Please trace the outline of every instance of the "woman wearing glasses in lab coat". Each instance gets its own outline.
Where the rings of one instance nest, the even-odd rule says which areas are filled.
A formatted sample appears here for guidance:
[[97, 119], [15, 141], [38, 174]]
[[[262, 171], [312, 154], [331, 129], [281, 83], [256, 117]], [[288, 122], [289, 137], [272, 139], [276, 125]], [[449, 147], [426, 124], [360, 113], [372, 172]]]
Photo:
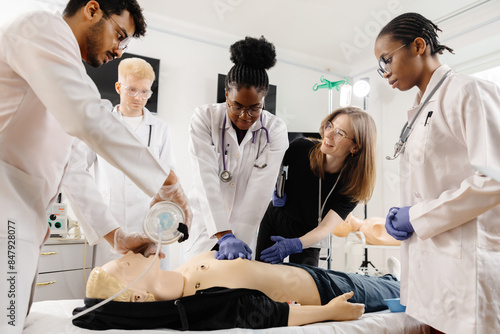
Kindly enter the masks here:
[[496, 333], [500, 331], [500, 319], [498, 315], [500, 295], [500, 285], [497, 272], [500, 259], [500, 184], [475, 171], [473, 166], [500, 167], [500, 151], [497, 146], [500, 141], [500, 89], [493, 83], [453, 73], [449, 67], [440, 63], [438, 56], [446, 50], [452, 52], [449, 47], [440, 44], [437, 38], [438, 26], [417, 13], [407, 13], [397, 17], [384, 27], [377, 38], [374, 51], [380, 66], [379, 72], [393, 88], [405, 91], [417, 86], [418, 91], [414, 106], [407, 111], [409, 123], [415, 117], [413, 129], [400, 156], [401, 190], [401, 206], [390, 209], [386, 222], [387, 232], [402, 241], [401, 251], [402, 267], [401, 298], [408, 314], [440, 331], [448, 333]]
[[269, 88], [269, 82], [266, 70], [272, 67], [276, 61], [275, 47], [263, 37], [259, 39], [247, 37], [232, 45], [230, 49], [233, 66], [226, 77], [225, 86], [226, 102], [221, 104], [210, 104], [197, 107], [190, 123], [190, 151], [194, 168], [194, 187], [190, 195], [193, 214], [193, 220], [190, 230], [190, 238], [184, 246], [186, 260], [201, 252], [212, 250], [214, 246], [219, 248], [215, 255], [218, 259], [251, 258], [252, 252], [249, 246], [256, 233], [259, 223], [263, 216], [275, 185], [281, 161], [288, 144], [287, 130], [284, 122], [264, 109], [264, 100]]

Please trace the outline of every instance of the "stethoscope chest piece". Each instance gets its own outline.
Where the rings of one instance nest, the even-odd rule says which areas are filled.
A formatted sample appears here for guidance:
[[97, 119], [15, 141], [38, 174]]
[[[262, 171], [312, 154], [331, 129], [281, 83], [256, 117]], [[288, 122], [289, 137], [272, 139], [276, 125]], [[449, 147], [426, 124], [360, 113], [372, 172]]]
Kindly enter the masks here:
[[228, 182], [231, 181], [232, 177], [231, 173], [229, 171], [225, 170], [223, 171], [222, 171], [220, 175], [220, 179], [224, 182]]

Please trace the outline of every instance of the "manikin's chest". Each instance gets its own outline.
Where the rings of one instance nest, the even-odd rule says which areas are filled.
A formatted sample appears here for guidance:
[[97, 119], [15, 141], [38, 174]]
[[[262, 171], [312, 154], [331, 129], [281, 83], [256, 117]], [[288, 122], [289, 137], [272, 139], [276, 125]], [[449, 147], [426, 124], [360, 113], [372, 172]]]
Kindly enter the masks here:
[[262, 287], [261, 281], [264, 276], [261, 272], [259, 265], [255, 266], [250, 261], [241, 259], [229, 260], [215, 260], [213, 253], [209, 253], [210, 258], [200, 259], [194, 263], [190, 260], [190, 266], [184, 266], [182, 273], [184, 277], [184, 296], [195, 294], [197, 290], [202, 290], [214, 287], [239, 288], [250, 288], [260, 290]]

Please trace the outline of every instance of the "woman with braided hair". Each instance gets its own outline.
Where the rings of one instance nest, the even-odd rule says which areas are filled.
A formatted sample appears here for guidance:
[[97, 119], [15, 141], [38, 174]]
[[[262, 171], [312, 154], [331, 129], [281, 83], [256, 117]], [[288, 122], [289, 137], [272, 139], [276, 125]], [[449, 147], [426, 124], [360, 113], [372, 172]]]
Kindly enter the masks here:
[[485, 166], [489, 168], [500, 168], [500, 151], [497, 146], [500, 141], [500, 89], [493, 83], [453, 73], [449, 66], [440, 64], [438, 55], [453, 49], [439, 43], [436, 33], [441, 30], [432, 22], [417, 13], [406, 13], [395, 18], [384, 27], [377, 37], [374, 52], [380, 67], [377, 72], [394, 88], [405, 91], [415, 87], [419, 90], [413, 107], [407, 113], [411, 131], [401, 136], [393, 159], [401, 155], [400, 169], [401, 179], [401, 205], [390, 209], [386, 219], [386, 228], [389, 234], [402, 241], [401, 250], [402, 269], [401, 282], [401, 302], [407, 306], [406, 313], [440, 331], [447, 333], [500, 333], [500, 285], [497, 273], [500, 260], [500, 185], [490, 178], [475, 171], [475, 166]]
[[258, 39], [247, 37], [230, 46], [231, 60], [234, 64], [226, 76], [225, 87], [226, 102], [219, 104], [208, 104], [196, 108], [189, 128], [190, 140], [189, 144], [193, 167], [194, 187], [191, 193], [193, 220], [190, 230], [190, 237], [184, 250], [186, 260], [197, 254], [214, 249], [218, 250], [215, 254], [217, 259], [252, 258], [252, 251], [249, 246], [255, 235], [273, 192], [282, 158], [288, 146], [287, 130], [284, 122], [264, 109], [264, 100], [269, 88], [269, 79], [266, 71], [276, 63], [275, 47], [263, 37]]

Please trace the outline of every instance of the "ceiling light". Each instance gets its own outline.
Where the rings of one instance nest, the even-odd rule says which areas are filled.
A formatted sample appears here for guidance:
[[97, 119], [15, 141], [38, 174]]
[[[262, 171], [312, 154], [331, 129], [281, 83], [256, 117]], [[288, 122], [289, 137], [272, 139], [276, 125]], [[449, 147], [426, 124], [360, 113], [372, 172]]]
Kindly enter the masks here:
[[354, 83], [353, 90], [354, 95], [358, 97], [365, 97], [369, 95], [370, 89], [369, 79], [368, 78], [364, 78]]

